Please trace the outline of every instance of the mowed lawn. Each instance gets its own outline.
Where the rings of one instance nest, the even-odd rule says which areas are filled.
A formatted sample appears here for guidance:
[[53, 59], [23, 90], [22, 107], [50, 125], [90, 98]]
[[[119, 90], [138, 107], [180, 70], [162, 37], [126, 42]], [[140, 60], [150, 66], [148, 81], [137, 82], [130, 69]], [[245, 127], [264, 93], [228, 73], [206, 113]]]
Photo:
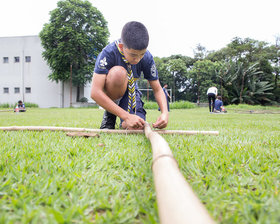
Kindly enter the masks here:
[[[151, 169], [152, 155], [150, 143], [143, 135], [100, 134], [100, 138], [70, 138], [63, 132], [31, 132], [26, 131], [10, 132], [0, 131], [0, 223], [159, 223], [157, 210], [156, 197]], [[277, 113], [251, 113], [245, 110], [231, 110], [226, 114], [210, 114], [207, 108], [195, 108], [197, 109], [171, 110], [168, 129], [185, 130], [219, 130], [219, 136], [190, 136], [164, 135], [179, 165], [181, 172], [217, 223], [280, 223], [280, 109], [273, 111]], [[0, 126], [52, 126], [98, 128], [104, 111], [97, 109], [31, 109], [24, 113], [0, 112]], [[152, 123], [160, 113], [156, 110], [148, 110], [147, 120]]]

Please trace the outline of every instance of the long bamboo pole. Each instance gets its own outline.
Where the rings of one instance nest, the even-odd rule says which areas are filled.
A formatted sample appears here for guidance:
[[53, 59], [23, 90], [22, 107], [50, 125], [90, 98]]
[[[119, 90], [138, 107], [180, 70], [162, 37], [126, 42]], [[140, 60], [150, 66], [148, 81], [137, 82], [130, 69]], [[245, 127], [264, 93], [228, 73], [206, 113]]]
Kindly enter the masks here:
[[0, 112], [6, 112], [15, 111], [12, 109], [9, 109], [5, 110], [0, 110]]
[[178, 165], [171, 151], [167, 142], [157, 133], [151, 130], [151, 128], [147, 122], [144, 129], [146, 137], [150, 140], [152, 146], [153, 160], [152, 167], [154, 178], [159, 215], [161, 224], [199, 224], [212, 224], [214, 222], [202, 204], [192, 190], [190, 186], [186, 181], [184, 177], [179, 170]]
[[[26, 130], [31, 131], [47, 131], [45, 130], [54, 131], [77, 132], [85, 132], [102, 133], [123, 134], [144, 134], [144, 130], [122, 130], [102, 129], [95, 129], [81, 128], [65, 127], [61, 127], [41, 126], [8, 126], [6, 127], [0, 127], [0, 130], [7, 131], [22, 131]], [[199, 134], [204, 135], [219, 135], [219, 131], [198, 131], [178, 130], [156, 130], [154, 131], [160, 134], [167, 134], [188, 135], [195, 135]]]

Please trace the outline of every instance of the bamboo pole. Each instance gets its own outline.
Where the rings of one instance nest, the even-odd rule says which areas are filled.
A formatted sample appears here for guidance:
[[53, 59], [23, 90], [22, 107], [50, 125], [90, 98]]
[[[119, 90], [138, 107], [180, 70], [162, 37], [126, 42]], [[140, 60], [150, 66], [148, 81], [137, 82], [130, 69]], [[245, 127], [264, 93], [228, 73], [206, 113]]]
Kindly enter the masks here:
[[178, 165], [166, 141], [156, 132], [152, 131], [148, 123], [145, 124], [145, 135], [150, 141], [152, 146], [153, 160], [152, 167], [156, 192], [159, 215], [161, 224], [187, 224], [212, 224], [214, 222], [202, 204], [192, 190], [190, 186], [186, 181], [184, 177], [179, 170]]
[[[61, 127], [41, 126], [8, 126], [6, 127], [0, 127], [0, 130], [7, 131], [26, 131], [24, 130], [31, 131], [48, 131], [46, 130], [53, 131], [76, 132], [91, 132], [95, 133], [124, 134], [144, 134], [144, 130], [122, 130], [102, 129], [95, 129], [81, 128], [65, 127]], [[178, 130], [157, 130], [153, 131], [156, 132], [160, 134], [166, 134], [187, 135], [197, 135], [199, 134], [204, 135], [219, 135], [219, 131], [198, 131]]]
[[9, 109], [5, 110], [0, 110], [0, 112], [6, 112], [15, 111], [12, 109]]

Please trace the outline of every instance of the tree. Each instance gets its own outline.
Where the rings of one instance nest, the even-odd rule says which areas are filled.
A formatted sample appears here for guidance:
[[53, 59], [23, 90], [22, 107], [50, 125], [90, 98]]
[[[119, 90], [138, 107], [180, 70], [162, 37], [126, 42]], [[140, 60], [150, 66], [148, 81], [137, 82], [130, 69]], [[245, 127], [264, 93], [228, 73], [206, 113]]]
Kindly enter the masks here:
[[[259, 102], [264, 105], [268, 102], [272, 102], [277, 98], [276, 94], [271, 94], [273, 91], [270, 84], [275, 82], [277, 71], [277, 46], [269, 46], [268, 43], [247, 38], [243, 39], [238, 37], [235, 37], [230, 44], [218, 51], [208, 54], [206, 58], [212, 61], [220, 62], [228, 65], [225, 67], [215, 72], [220, 80], [220, 86], [223, 86], [222, 91], [227, 91], [229, 100], [229, 102], [241, 103], [246, 102], [253, 104]], [[257, 91], [253, 86], [261, 88], [258, 94], [253, 94]], [[276, 84], [274, 84], [274, 91], [277, 89]], [[227, 82], [231, 83], [233, 85], [227, 85]]]
[[245, 103], [254, 105], [255, 104], [259, 104], [264, 105], [273, 101], [271, 99], [273, 87], [273, 83], [269, 83], [268, 81], [261, 81], [261, 77], [264, 72], [259, 70], [258, 63], [255, 63], [249, 66], [248, 66], [241, 62], [236, 63], [236, 73], [238, 74], [237, 78], [233, 81], [233, 90], [232, 95], [234, 96], [231, 101], [233, 103]]
[[194, 50], [194, 52], [193, 50], [195, 60], [201, 60], [205, 59], [209, 52], [207, 51], [205, 47], [200, 44], [198, 44]]
[[186, 68], [185, 64], [183, 60], [179, 58], [180, 59], [170, 59], [166, 65], [166, 69], [171, 76], [170, 75], [171, 79], [168, 83], [172, 83], [170, 85], [172, 89], [173, 97], [173, 101], [177, 100], [176, 99], [177, 94], [184, 91], [185, 89], [184, 82], [185, 84], [186, 78]]
[[190, 57], [186, 56], [183, 56], [179, 54], [180, 55], [172, 55], [169, 57], [160, 58], [156, 57], [154, 58], [157, 68], [161, 85], [168, 84], [169, 87], [172, 88], [172, 93], [176, 95], [176, 100], [187, 100], [188, 95], [187, 94], [188, 83], [187, 80], [187, 70], [191, 68], [191, 67], [195, 61], [195, 60]]
[[216, 71], [220, 69], [220, 63], [209, 61], [211, 60], [200, 60], [195, 62], [192, 68], [188, 73], [188, 82], [190, 83], [189, 88], [194, 96], [193, 101], [202, 102], [202, 101], [206, 101], [206, 93], [208, 88], [212, 86], [218, 86], [219, 81], [216, 74]]
[[231, 61], [227, 62], [220, 61], [215, 63], [217, 63], [217, 65], [215, 71], [216, 75], [219, 80], [220, 86], [220, 95], [222, 96], [224, 104], [228, 104], [229, 102], [229, 93], [231, 89], [233, 83], [234, 83], [238, 76], [238, 66], [236, 70], [236, 63]]
[[274, 82], [274, 88], [273, 92], [275, 97], [275, 99], [279, 104], [280, 102], [280, 83], [279, 79], [280, 75], [280, 35], [276, 36], [275, 45], [273, 46], [271, 46], [271, 53], [274, 57], [271, 61], [273, 65], [272, 68], [273, 68]]
[[[241, 80], [239, 94], [239, 103], [243, 103], [243, 95], [242, 95], [244, 91], [245, 87], [245, 81], [251, 77], [249, 76], [255, 77], [253, 76], [263, 73], [260, 71], [258, 71], [257, 64], [254, 64], [248, 68], [247, 68], [241, 64], [240, 73]], [[250, 81], [252, 82], [251, 79]]]
[[160, 82], [163, 87], [164, 84], [168, 84], [170, 87], [170, 80], [174, 80], [172, 79], [172, 75], [168, 72], [167, 67], [168, 58], [164, 58], [154, 57], [154, 59], [158, 73]]
[[62, 0], [57, 3], [57, 8], [50, 12], [50, 23], [45, 24], [39, 35], [44, 49], [43, 56], [51, 68], [52, 72], [49, 76], [50, 80], [58, 82], [59, 81], [70, 81], [70, 107], [72, 102], [72, 84], [77, 87], [77, 102], [79, 99], [79, 87], [83, 86], [91, 79], [97, 55], [105, 47], [108, 42], [109, 30], [108, 32], [107, 23], [103, 16], [89, 1], [77, 0]]

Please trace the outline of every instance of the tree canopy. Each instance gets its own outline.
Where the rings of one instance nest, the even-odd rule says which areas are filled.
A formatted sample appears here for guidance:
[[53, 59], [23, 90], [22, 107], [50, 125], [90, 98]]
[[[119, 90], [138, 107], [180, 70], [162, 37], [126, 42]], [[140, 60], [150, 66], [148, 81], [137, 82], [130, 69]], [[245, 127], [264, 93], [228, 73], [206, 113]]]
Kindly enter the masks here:
[[[100, 51], [105, 47], [108, 42], [109, 30], [108, 32], [107, 23], [103, 16], [89, 1], [79, 0], [62, 0], [57, 3], [57, 8], [50, 12], [50, 19], [49, 23], [45, 24], [39, 35], [44, 49], [43, 56], [51, 68], [52, 72], [49, 76], [50, 79], [54, 81], [66, 81], [72, 78], [74, 86], [82, 86], [91, 79], [96, 58]], [[72, 73], [72, 77], [70, 77], [70, 66]]]
[[273, 45], [269, 45], [268, 43], [247, 38], [243, 39], [236, 36], [227, 46], [217, 51], [208, 52], [205, 47], [198, 45], [194, 52], [194, 58], [178, 55], [172, 56], [165, 58], [156, 58], [155, 60], [158, 70], [161, 84], [167, 83], [172, 89], [176, 96], [176, 100], [188, 100], [194, 102], [206, 102], [206, 91], [211, 86], [216, 86], [225, 104], [238, 103], [258, 104], [265, 105], [280, 102], [280, 85], [279, 81], [280, 49], [279, 44]]

